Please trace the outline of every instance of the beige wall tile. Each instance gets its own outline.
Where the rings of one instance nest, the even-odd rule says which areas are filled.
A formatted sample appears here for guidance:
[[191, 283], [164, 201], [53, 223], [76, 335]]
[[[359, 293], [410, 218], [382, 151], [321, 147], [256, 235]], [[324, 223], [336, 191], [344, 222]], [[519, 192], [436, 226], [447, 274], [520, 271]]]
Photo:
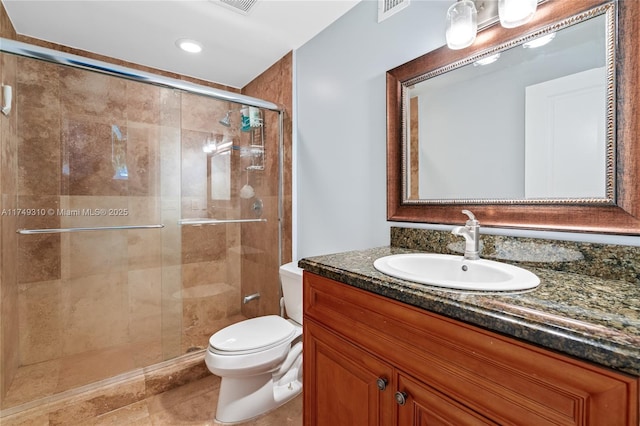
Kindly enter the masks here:
[[[18, 305], [17, 266], [18, 262], [17, 251], [17, 235], [15, 231], [18, 225], [16, 216], [4, 216], [0, 217], [2, 228], [0, 235], [0, 245], [1, 249], [0, 260], [0, 345], [3, 349], [0, 359], [0, 399], [5, 394], [17, 370], [19, 363], [19, 329], [16, 325], [18, 321]], [[18, 157], [17, 118], [16, 114], [12, 114], [8, 117], [0, 116], [0, 207], [4, 209], [12, 209], [17, 207], [17, 193]], [[3, 82], [14, 85], [16, 84], [17, 58], [4, 54], [0, 54], [0, 76]], [[4, 6], [0, 5], [0, 29], [5, 36], [13, 32], [13, 28], [5, 13]]]
[[11, 39], [13, 39], [16, 37], [16, 33], [12, 23], [5, 9], [3, 4], [0, 4], [0, 37]]
[[60, 84], [58, 77], [59, 66], [44, 62], [20, 58], [17, 65], [19, 70], [17, 85], [15, 92], [16, 111], [20, 112], [17, 131], [19, 136], [18, 155], [19, 162], [18, 177], [20, 195], [59, 195], [61, 180], [60, 164], [61, 160]]
[[127, 80], [73, 68], [60, 66], [59, 70], [61, 91], [60, 96], [63, 114], [68, 117], [83, 118], [83, 122], [98, 123], [108, 127], [112, 124], [125, 125], [127, 116]]
[[217, 261], [225, 261], [227, 253], [226, 240], [226, 230], [229, 225], [206, 225], [204, 226], [182, 226], [181, 241], [182, 239], [182, 260], [183, 264], [191, 263]]
[[126, 139], [127, 131], [126, 122], [99, 122], [93, 116], [85, 117], [66, 116], [62, 124], [63, 159], [64, 163], [63, 169], [68, 170], [63, 179], [62, 193], [73, 195], [86, 195], [101, 196], [128, 195], [128, 180], [122, 179], [116, 179], [117, 173], [114, 151], [119, 146], [123, 146], [122, 150], [123, 156], [121, 163], [128, 163], [129, 159], [126, 152], [126, 142], [117, 139], [117, 133], [112, 126], [116, 125], [121, 136]]
[[[147, 84], [142, 84], [131, 81], [125, 81], [126, 93], [126, 116], [128, 121], [131, 122], [151, 124], [155, 126], [160, 125], [162, 119], [161, 110], [163, 106], [161, 103], [161, 91], [167, 91], [167, 89], [162, 89], [156, 86]], [[173, 109], [171, 111], [180, 112]]]
[[207, 132], [200, 132], [183, 129], [182, 136], [182, 153], [181, 151], [182, 160], [181, 183], [182, 197], [189, 197], [195, 201], [199, 201], [201, 205], [193, 207], [189, 205], [183, 211], [186, 215], [191, 210], [206, 210], [207, 204], [207, 166], [208, 156], [202, 149], [204, 144], [211, 138], [211, 133]]
[[164, 127], [168, 127], [176, 129], [179, 129], [181, 125], [181, 117], [182, 113], [181, 109], [182, 97], [182, 93], [171, 89], [165, 89], [161, 89], [159, 94], [160, 102], [160, 120], [159, 124]]
[[167, 196], [171, 199], [180, 198], [181, 184], [181, 173], [182, 169], [181, 158], [181, 133], [180, 128], [162, 126], [160, 129], [160, 145], [159, 149], [160, 155], [160, 194], [164, 200]]
[[[188, 114], [182, 114], [181, 126], [183, 130], [194, 131], [204, 133], [221, 133], [228, 132], [231, 130], [218, 122], [225, 116], [227, 111], [231, 108], [228, 102], [214, 100], [210, 98], [186, 93], [182, 94], [182, 102], [181, 111], [188, 111]], [[235, 112], [235, 116], [239, 117], [239, 112]]]
[[163, 359], [169, 359], [183, 354], [181, 346], [183, 310], [181, 288], [182, 288], [181, 277], [181, 267], [177, 265], [175, 266], [163, 266], [162, 271], [162, 345]]
[[[128, 265], [127, 255], [128, 251], [128, 239], [126, 233], [121, 231], [99, 231], [97, 232], [86, 232], [74, 233], [70, 235], [70, 252], [63, 254], [63, 258], [69, 263], [70, 279], [77, 281], [81, 281], [86, 277], [109, 274], [113, 272], [126, 272]], [[103, 287], [110, 288], [109, 283], [105, 282]]]
[[160, 129], [156, 126], [145, 124], [132, 123], [130, 120], [127, 129], [127, 137], [126, 148], [128, 175], [128, 196], [154, 196], [159, 193], [160, 177], [160, 156], [159, 141]]
[[223, 283], [228, 284], [227, 273], [228, 269], [226, 263], [223, 259], [222, 261], [218, 261], [191, 263], [184, 264], [182, 267], [182, 285], [184, 289], [216, 283]]
[[20, 365], [27, 365], [34, 364], [44, 361], [56, 359], [62, 354], [61, 345], [62, 336], [65, 331], [62, 322], [62, 284], [61, 280], [21, 284], [19, 293], [18, 302], [20, 332]]
[[162, 269], [159, 267], [148, 269], [141, 269], [128, 272], [129, 302], [128, 300], [129, 318], [129, 342], [153, 342], [161, 340], [162, 302], [161, 298], [162, 284]]
[[206, 348], [211, 335], [226, 326], [244, 318], [240, 318], [240, 297], [239, 288], [223, 283], [216, 283], [184, 289], [182, 293], [183, 307], [182, 351], [185, 352], [192, 348]]
[[102, 274], [70, 279], [66, 282], [62, 289], [63, 310], [62, 315], [62, 321], [64, 330], [62, 351], [64, 355], [70, 355], [92, 350], [126, 344], [128, 340], [129, 297], [126, 271], [115, 271]]

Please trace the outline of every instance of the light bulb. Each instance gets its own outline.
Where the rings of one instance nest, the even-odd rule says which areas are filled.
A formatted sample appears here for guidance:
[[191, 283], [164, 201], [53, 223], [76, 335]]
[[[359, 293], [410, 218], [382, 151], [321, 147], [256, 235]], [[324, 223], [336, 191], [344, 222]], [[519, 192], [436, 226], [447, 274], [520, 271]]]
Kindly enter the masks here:
[[530, 41], [523, 44], [523, 48], [536, 48], [544, 46], [551, 42], [555, 37], [556, 33], [554, 32], [543, 36], [542, 36], [536, 39]]
[[462, 49], [471, 45], [475, 40], [477, 32], [477, 11], [474, 4], [471, 0], [463, 0], [455, 3], [448, 9], [447, 14], [446, 38], [448, 47], [455, 50]]
[[197, 42], [193, 40], [187, 39], [180, 39], [176, 41], [176, 46], [185, 51], [191, 53], [198, 53], [202, 51], [202, 46]]
[[498, 12], [501, 25], [506, 28], [513, 28], [524, 24], [530, 21], [536, 12], [537, 6], [537, 0], [499, 0], [498, 5]]
[[496, 54], [492, 55], [476, 61], [474, 62], [474, 66], [484, 66], [493, 63], [499, 59], [500, 55], [500, 52]]

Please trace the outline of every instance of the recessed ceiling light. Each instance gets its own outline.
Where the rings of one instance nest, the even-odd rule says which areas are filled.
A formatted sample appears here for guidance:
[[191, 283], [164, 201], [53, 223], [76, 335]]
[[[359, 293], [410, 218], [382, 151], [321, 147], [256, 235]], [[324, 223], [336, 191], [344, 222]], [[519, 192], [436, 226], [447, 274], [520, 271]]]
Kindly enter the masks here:
[[176, 41], [176, 46], [185, 51], [191, 53], [198, 53], [202, 51], [202, 46], [197, 42], [193, 40], [187, 39], [180, 39]]

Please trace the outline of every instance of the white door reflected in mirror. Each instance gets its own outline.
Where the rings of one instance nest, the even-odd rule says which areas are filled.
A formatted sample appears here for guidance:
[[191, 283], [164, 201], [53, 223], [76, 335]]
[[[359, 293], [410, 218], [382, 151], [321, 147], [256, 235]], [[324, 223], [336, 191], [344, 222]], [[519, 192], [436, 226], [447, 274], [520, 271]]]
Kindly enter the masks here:
[[544, 198], [603, 198], [606, 194], [606, 161], [603, 155], [606, 151], [606, 91], [603, 83], [606, 78], [606, 69], [601, 67], [526, 87], [525, 138], [525, 199]]
[[[549, 27], [534, 38], [523, 37], [483, 56], [471, 57], [450, 69], [435, 70], [424, 76], [403, 83], [404, 148], [403, 203], [475, 202], [552, 201], [586, 200], [607, 203], [613, 200], [614, 165], [610, 153], [615, 150], [615, 124], [613, 75], [606, 71], [612, 68], [613, 57], [607, 31], [610, 15], [603, 14], [563, 27]], [[481, 66], [482, 61], [489, 58], [496, 59]]]

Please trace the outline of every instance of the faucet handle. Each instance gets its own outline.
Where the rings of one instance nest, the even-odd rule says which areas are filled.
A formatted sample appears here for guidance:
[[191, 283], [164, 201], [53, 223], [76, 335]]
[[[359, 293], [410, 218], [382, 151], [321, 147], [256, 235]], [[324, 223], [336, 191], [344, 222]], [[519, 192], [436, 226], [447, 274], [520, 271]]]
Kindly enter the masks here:
[[466, 210], [462, 210], [462, 213], [468, 216], [469, 220], [467, 221], [466, 225], [474, 226], [479, 224], [478, 220], [476, 219], [474, 214], [470, 211], [465, 209]]

